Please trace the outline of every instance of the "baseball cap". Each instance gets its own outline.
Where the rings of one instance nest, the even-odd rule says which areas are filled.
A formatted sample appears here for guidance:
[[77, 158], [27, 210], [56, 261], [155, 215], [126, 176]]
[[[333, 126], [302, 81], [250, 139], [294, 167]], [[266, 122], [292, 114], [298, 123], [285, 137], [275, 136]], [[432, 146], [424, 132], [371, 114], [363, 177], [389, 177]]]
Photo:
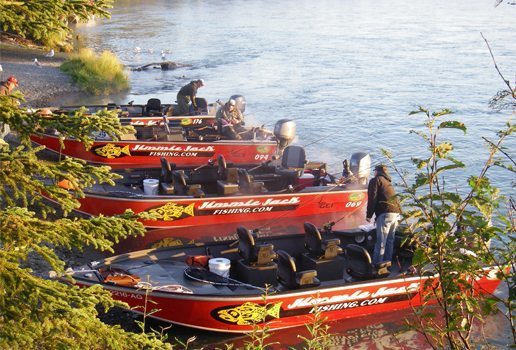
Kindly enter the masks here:
[[377, 165], [376, 165], [374, 169], [375, 171], [384, 172], [384, 173], [387, 172], [387, 167], [383, 164], [379, 164]]
[[15, 76], [12, 75], [8, 77], [7, 82], [12, 83], [16, 85], [18, 85], [18, 81]]

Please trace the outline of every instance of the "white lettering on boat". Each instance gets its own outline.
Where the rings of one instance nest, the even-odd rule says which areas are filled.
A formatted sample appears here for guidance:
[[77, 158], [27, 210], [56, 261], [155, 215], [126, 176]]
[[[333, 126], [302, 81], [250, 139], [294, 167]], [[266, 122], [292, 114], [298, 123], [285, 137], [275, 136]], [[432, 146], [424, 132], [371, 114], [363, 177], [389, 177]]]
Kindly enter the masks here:
[[159, 152], [157, 151], [168, 152], [214, 152], [216, 147], [212, 146], [197, 146], [187, 145], [186, 147], [178, 145], [164, 146], [158, 146], [141, 144], [137, 144], [133, 147], [132, 151], [148, 151], [153, 152], [151, 151]]
[[143, 296], [139, 294], [136, 294], [122, 291], [114, 290], [109, 291], [111, 292], [114, 297], [130, 298], [137, 299], [143, 299]]
[[149, 152], [149, 156], [160, 157], [195, 157], [199, 154], [196, 152]]
[[223, 209], [228, 208], [249, 207], [247, 208], [256, 207], [281, 206], [286, 205], [296, 205], [300, 204], [300, 197], [292, 197], [285, 199], [280, 199], [268, 198], [264, 200], [259, 200], [251, 199], [247, 201], [237, 201], [225, 202], [207, 201], [202, 203], [197, 209], [203, 210], [204, 209]]
[[213, 215], [217, 215], [236, 214], [258, 213], [260, 212], [269, 212], [273, 210], [273, 207], [257, 207], [253, 208], [236, 208], [218, 209], [213, 212]]
[[[329, 297], [323, 297], [315, 298], [313, 297], [299, 298], [287, 306], [288, 309], [302, 308], [316, 305], [335, 304], [341, 304], [347, 302], [351, 303], [356, 302], [358, 307], [360, 304], [360, 300], [371, 298], [376, 298], [410, 293], [419, 290], [420, 283], [416, 282], [409, 285], [410, 286], [395, 287], [391, 288], [383, 287], [372, 293], [368, 291], [357, 290], [351, 294], [346, 294], [336, 295]], [[342, 308], [353, 307], [349, 305]]]
[[376, 298], [368, 299], [360, 301], [355, 301], [335, 304], [320, 306], [315, 306], [310, 312], [310, 313], [330, 311], [340, 310], [345, 309], [354, 308], [362, 306], [366, 306], [382, 304], [387, 301], [388, 297], [384, 297], [382, 298]]

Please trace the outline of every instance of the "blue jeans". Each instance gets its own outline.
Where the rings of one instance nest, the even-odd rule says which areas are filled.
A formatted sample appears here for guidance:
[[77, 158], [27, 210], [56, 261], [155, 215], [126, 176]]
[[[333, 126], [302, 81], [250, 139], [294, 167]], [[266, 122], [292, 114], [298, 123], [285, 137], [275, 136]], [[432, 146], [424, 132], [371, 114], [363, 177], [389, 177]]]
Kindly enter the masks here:
[[376, 243], [374, 248], [373, 259], [372, 263], [375, 265], [384, 261], [392, 261], [393, 252], [395, 235], [395, 231], [397, 227], [398, 223], [399, 213], [385, 213], [379, 215], [376, 219], [376, 226], [377, 238]]

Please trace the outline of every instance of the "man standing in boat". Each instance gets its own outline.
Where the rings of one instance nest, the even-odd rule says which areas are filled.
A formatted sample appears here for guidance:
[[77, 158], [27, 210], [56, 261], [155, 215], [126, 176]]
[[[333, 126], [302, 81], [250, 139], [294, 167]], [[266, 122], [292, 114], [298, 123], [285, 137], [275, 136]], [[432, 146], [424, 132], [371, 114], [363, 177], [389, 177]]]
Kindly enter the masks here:
[[379, 164], [375, 167], [374, 172], [375, 177], [370, 180], [368, 187], [368, 201], [366, 219], [369, 223], [374, 213], [376, 218], [376, 224], [377, 240], [374, 249], [372, 264], [375, 265], [384, 261], [392, 261], [393, 250], [394, 246], [395, 232], [401, 211], [400, 205], [396, 197], [396, 194], [391, 182], [391, 178], [388, 173], [386, 165]]
[[244, 131], [244, 129], [241, 125], [243, 121], [243, 116], [239, 109], [236, 105], [236, 101], [233, 99], [231, 99], [223, 105], [217, 112], [216, 116], [217, 122], [218, 127], [221, 133], [230, 139], [241, 139], [241, 136], [237, 133]]
[[[178, 109], [174, 114], [179, 115], [188, 115], [193, 112], [198, 112], [198, 107], [196, 104], [196, 98], [197, 90], [205, 85], [203, 78], [198, 80], [195, 80], [184, 86], [180, 90], [177, 95]], [[192, 104], [192, 110], [190, 110], [190, 101]]]

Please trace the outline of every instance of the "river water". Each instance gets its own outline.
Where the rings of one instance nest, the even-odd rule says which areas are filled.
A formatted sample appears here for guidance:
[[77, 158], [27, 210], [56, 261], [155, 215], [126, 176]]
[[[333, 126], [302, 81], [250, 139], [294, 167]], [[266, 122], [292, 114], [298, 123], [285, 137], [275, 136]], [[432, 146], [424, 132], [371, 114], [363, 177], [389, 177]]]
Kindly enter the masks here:
[[[503, 4], [495, 9], [493, 0], [424, 0], [414, 1], [392, 0], [322, 0], [317, 2], [302, 0], [225, 0], [185, 1], [163, 0], [116, 0], [111, 20], [94, 22], [79, 27], [78, 32], [85, 46], [114, 52], [128, 67], [162, 61], [161, 51], [165, 51], [166, 59], [191, 65], [191, 67], [168, 71], [157, 69], [141, 72], [130, 72], [131, 91], [123, 95], [68, 102], [72, 103], [125, 102], [145, 103], [148, 98], [157, 97], [164, 102], [173, 102], [180, 87], [193, 79], [203, 78], [207, 84], [197, 93], [211, 101], [228, 99], [232, 94], [243, 94], [247, 100], [246, 117], [249, 125], [264, 124], [272, 127], [277, 119], [288, 118], [297, 121], [298, 143], [306, 147], [308, 159], [327, 161], [331, 173], [340, 174], [342, 160], [357, 151], [369, 151], [375, 164], [383, 160], [380, 148], [391, 149], [399, 166], [412, 175], [410, 157], [424, 155], [425, 145], [409, 129], [422, 127], [423, 117], [408, 116], [409, 112], [423, 106], [432, 110], [449, 108], [455, 112], [453, 118], [464, 121], [469, 128], [466, 136], [459, 131], [448, 131], [442, 136], [452, 139], [456, 149], [455, 156], [466, 163], [467, 168], [447, 179], [449, 186], [465, 187], [461, 181], [467, 176], [477, 174], [487, 153], [482, 137], [493, 138], [515, 112], [511, 111], [495, 112], [488, 107], [489, 98], [506, 87], [495, 69], [487, 47], [479, 32], [489, 41], [499, 67], [506, 79], [513, 80], [516, 63], [515, 7]], [[514, 196], [513, 177], [506, 171], [494, 169], [490, 176], [506, 193]], [[514, 157], [516, 146], [514, 142], [506, 144], [507, 152]], [[372, 343], [367, 349], [395, 349]]]

